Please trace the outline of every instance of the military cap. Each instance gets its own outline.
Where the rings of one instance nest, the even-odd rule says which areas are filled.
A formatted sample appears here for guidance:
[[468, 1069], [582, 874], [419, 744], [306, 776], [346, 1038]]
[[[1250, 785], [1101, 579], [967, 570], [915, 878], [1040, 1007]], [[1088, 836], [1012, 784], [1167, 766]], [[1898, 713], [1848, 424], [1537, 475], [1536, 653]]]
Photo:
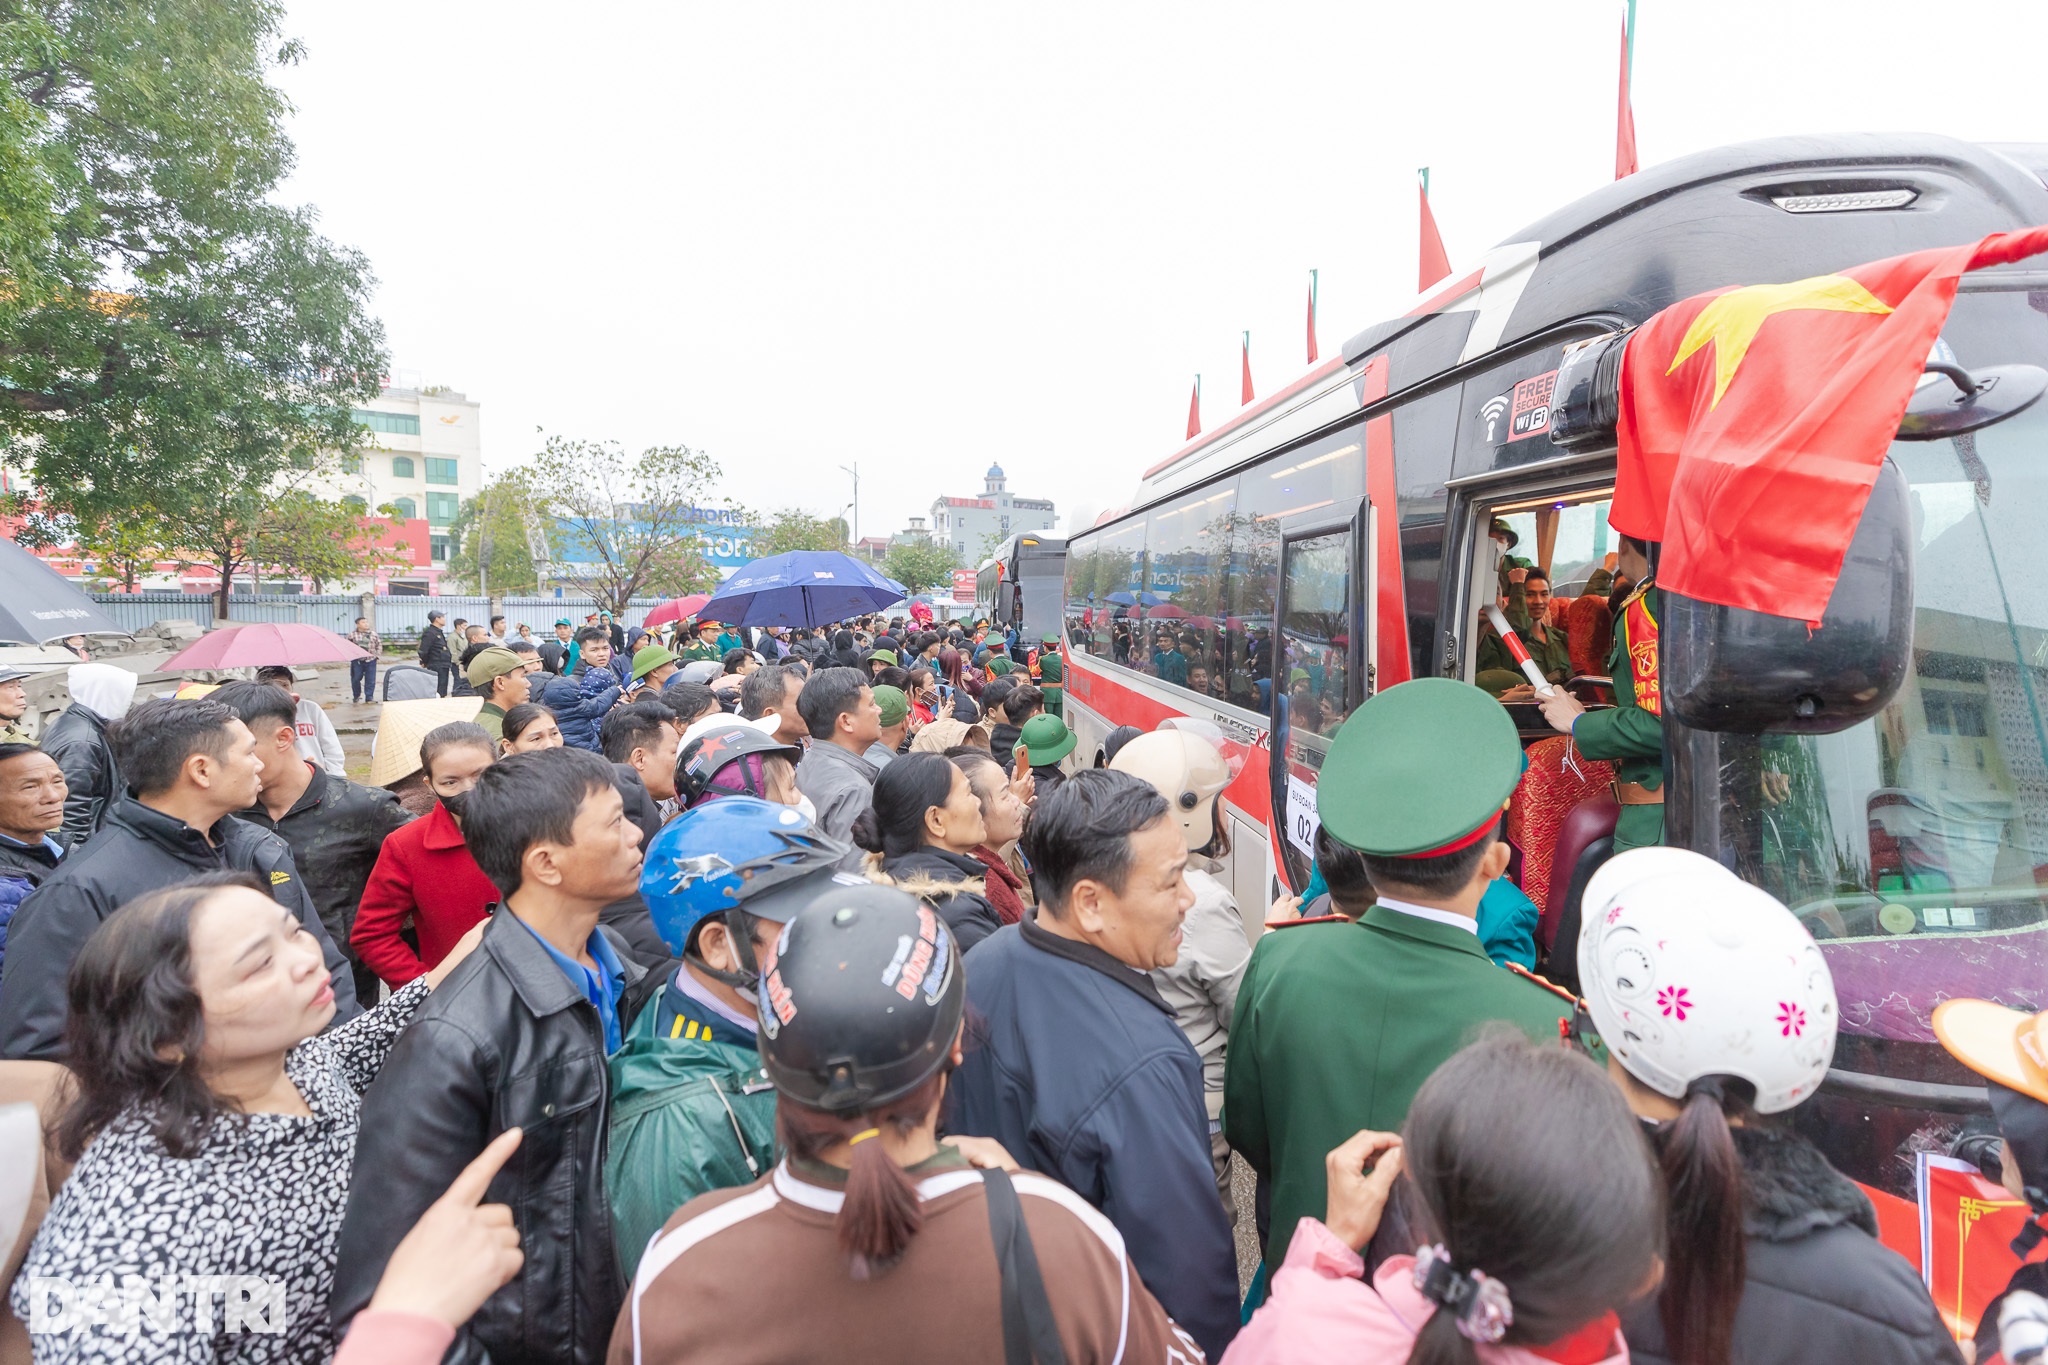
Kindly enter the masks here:
[[467, 679], [473, 687], [482, 687], [496, 677], [521, 671], [525, 665], [520, 656], [509, 649], [501, 646], [492, 646], [478, 652], [472, 659], [466, 671]]
[[883, 685], [872, 688], [872, 697], [880, 711], [880, 723], [884, 728], [905, 722], [910, 708], [907, 694], [896, 686]]
[[1374, 857], [1413, 858], [1443, 856], [1476, 843], [1493, 829], [1524, 768], [1516, 725], [1497, 701], [1478, 688], [1450, 678], [1422, 678], [1390, 687], [1365, 702], [1339, 729], [1324, 763], [1317, 789], [1319, 819], [1337, 841]]

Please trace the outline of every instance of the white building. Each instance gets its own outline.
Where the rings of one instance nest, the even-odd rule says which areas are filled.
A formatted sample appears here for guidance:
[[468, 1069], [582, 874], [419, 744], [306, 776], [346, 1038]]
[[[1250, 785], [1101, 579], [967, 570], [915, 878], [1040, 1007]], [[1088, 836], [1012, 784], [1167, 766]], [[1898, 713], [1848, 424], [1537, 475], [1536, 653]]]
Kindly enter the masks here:
[[931, 506], [931, 536], [935, 543], [950, 545], [960, 562], [971, 567], [986, 558], [1001, 540], [1020, 532], [1053, 529], [1056, 520], [1053, 501], [1015, 496], [1007, 490], [1005, 473], [999, 465], [991, 465], [985, 476], [985, 491], [978, 497], [941, 496]]
[[356, 421], [366, 429], [362, 444], [331, 482], [330, 492], [345, 501], [357, 499], [368, 513], [390, 504], [400, 519], [425, 522], [430, 565], [417, 567], [429, 587], [438, 582], [451, 550], [449, 531], [463, 501], [479, 496], [484, 482], [480, 448], [480, 404], [447, 387], [393, 387], [355, 411]]

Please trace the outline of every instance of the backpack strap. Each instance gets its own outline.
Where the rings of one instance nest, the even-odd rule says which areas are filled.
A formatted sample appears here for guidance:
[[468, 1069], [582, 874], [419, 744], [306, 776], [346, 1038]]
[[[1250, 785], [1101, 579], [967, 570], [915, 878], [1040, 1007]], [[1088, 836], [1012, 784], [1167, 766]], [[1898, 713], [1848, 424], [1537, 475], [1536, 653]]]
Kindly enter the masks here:
[[1005, 1365], [1066, 1365], [1066, 1358], [1015, 1187], [1006, 1172], [996, 1167], [982, 1171], [993, 1241], [1001, 1274], [1001, 1296]]

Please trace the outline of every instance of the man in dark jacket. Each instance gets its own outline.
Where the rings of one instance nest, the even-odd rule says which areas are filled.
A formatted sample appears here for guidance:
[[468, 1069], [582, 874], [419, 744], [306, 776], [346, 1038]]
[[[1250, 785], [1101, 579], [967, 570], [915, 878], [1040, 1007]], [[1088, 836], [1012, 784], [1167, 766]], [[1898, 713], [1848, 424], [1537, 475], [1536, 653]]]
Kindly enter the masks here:
[[261, 772], [254, 736], [227, 708], [211, 700], [150, 700], [136, 707], [111, 736], [133, 794], [115, 803], [99, 833], [67, 856], [57, 870], [22, 903], [12, 922], [0, 985], [0, 1057], [58, 1060], [66, 1013], [65, 981], [72, 961], [87, 938], [115, 909], [139, 896], [209, 871], [235, 870], [255, 873], [321, 944], [336, 998], [338, 1021], [359, 1013], [350, 965], [326, 931], [284, 839], [231, 816], [257, 801]]
[[138, 680], [136, 673], [110, 665], [85, 663], [68, 668], [66, 681], [72, 704], [46, 730], [41, 746], [62, 768], [68, 789], [64, 824], [56, 839], [68, 848], [76, 848], [101, 826], [108, 808], [121, 796], [125, 785], [106, 731], [126, 714], [133, 700]]
[[[676, 794], [674, 769], [681, 728], [672, 709], [651, 696], [629, 705], [614, 707], [599, 727], [605, 757], [612, 763], [615, 787], [621, 797], [625, 818], [642, 832], [642, 849], [649, 847], [665, 822], [658, 802], [672, 801]], [[647, 966], [665, 965], [673, 958], [654, 925], [644, 900], [637, 888], [631, 895], [606, 906], [599, 921], [624, 939], [638, 961]]]
[[1184, 876], [1188, 856], [1182, 833], [1163, 795], [1130, 774], [1105, 769], [1080, 772], [1039, 803], [1023, 840], [1041, 910], [1037, 918], [1006, 926], [976, 947], [968, 978], [969, 1012], [983, 1021], [983, 1044], [969, 1049], [948, 1090], [948, 1130], [999, 1140], [1025, 1167], [1053, 1176], [1096, 1205], [1122, 1233], [1138, 1275], [1213, 1361], [1219, 1359], [1239, 1327], [1236, 1259], [1230, 1227], [1216, 1193], [1200, 1059], [1146, 973], [1177, 961], [1182, 923], [1195, 898]]
[[64, 776], [53, 760], [31, 743], [0, 742], [0, 955], [4, 955], [7, 928], [21, 902], [52, 874], [64, 856], [64, 848], [52, 837], [61, 824], [66, 790]]
[[[238, 682], [222, 686], [209, 698], [231, 709], [256, 736], [262, 783], [259, 801], [236, 814], [238, 818], [277, 834], [287, 842], [323, 924], [336, 945], [348, 945], [359, 903], [386, 836], [412, 818], [389, 790], [362, 786], [326, 772], [297, 752], [293, 699], [281, 688], [266, 684]], [[350, 952], [358, 1001], [375, 1001], [379, 978]]]
[[436, 674], [438, 695], [447, 696], [453, 671], [453, 660], [444, 628], [445, 613], [434, 611], [429, 613], [427, 626], [421, 632], [418, 648], [419, 663]]
[[484, 771], [467, 799], [463, 829], [471, 854], [504, 896], [477, 950], [448, 976], [414, 1015], [364, 1099], [350, 1195], [340, 1234], [331, 1309], [338, 1336], [368, 1303], [397, 1244], [470, 1161], [508, 1126], [525, 1128], [523, 1147], [492, 1181], [485, 1199], [513, 1207], [525, 1256], [519, 1276], [484, 1303], [443, 1358], [448, 1361], [596, 1365], [604, 1356], [624, 1290], [604, 1179], [608, 1109], [607, 1053], [621, 1044], [627, 990], [644, 974], [598, 926], [600, 910], [638, 887], [640, 832], [624, 819], [610, 764], [582, 750], [558, 748], [512, 755]]

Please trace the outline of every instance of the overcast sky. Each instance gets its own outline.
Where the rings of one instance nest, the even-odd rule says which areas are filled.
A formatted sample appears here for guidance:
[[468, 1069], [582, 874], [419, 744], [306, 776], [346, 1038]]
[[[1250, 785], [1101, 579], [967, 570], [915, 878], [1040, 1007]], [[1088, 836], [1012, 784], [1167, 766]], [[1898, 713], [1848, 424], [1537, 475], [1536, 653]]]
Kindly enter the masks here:
[[[1192, 376], [1203, 374], [1206, 426], [1237, 410], [1239, 332], [1249, 328], [1260, 395], [1303, 371], [1307, 271], [1320, 269], [1323, 349], [1412, 303], [1416, 272], [1415, 167], [1432, 167], [1432, 200], [1454, 267], [1610, 178], [1621, 8], [1608, 0], [1174, 4], [614, 3], [293, 0], [287, 26], [309, 55], [278, 78], [293, 101], [299, 164], [285, 197], [318, 205], [326, 233], [369, 254], [395, 365], [481, 401], [486, 467], [515, 466], [538, 447], [535, 431], [706, 448], [723, 462], [725, 500], [835, 514], [853, 497], [843, 465], [859, 462], [861, 533], [895, 531], [940, 493], [975, 493], [991, 460], [1006, 467], [1013, 492], [1056, 499], [1063, 518], [1126, 503], [1141, 470], [1181, 444]], [[1640, 0], [1634, 102], [1643, 164], [1746, 139], [1804, 131], [1909, 129], [1989, 141], [2048, 141], [2040, 74], [2048, 45], [2048, 3], [1999, 0], [1977, 8], [1846, 0]]]

